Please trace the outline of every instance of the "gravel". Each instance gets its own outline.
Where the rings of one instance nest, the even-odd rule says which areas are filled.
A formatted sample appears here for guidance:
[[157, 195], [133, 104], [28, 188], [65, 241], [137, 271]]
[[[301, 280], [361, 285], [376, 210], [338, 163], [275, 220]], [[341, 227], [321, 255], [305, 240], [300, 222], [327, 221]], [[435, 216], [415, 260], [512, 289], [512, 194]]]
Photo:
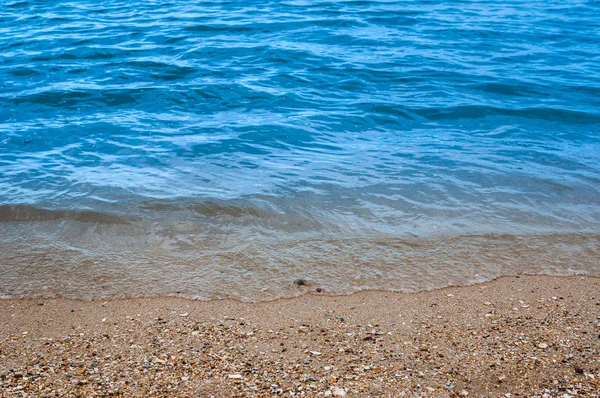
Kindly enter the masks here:
[[566, 277], [522, 276], [508, 277], [480, 285], [413, 294], [381, 292], [363, 292], [348, 296], [307, 295], [299, 298], [259, 303], [227, 301], [202, 302], [175, 298], [130, 299], [88, 302], [63, 299], [0, 300], [0, 395], [8, 397], [145, 396], [184, 397], [192, 396], [239, 397], [291, 396], [354, 397], [406, 396], [445, 397], [600, 397], [600, 280], [589, 277]]

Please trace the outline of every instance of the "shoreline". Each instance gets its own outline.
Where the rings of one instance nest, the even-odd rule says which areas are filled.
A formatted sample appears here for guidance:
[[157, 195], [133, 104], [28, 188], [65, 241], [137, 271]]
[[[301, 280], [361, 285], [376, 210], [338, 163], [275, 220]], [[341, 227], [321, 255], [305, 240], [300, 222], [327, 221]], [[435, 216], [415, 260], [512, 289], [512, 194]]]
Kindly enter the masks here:
[[[302, 291], [299, 295], [253, 300], [245, 300], [235, 296], [227, 296], [216, 298], [196, 298], [177, 293], [169, 295], [118, 297], [75, 298], [63, 296], [49, 297], [44, 296], [22, 297], [0, 297], [0, 312], [2, 302], [52, 301], [90, 303], [100, 302], [104, 303], [111, 302], [146, 301], [169, 300], [177, 300], [202, 303], [223, 302], [228, 302], [249, 305], [254, 305], [299, 300], [308, 296], [331, 298], [349, 297], [357, 295], [384, 294], [413, 296], [451, 289], [459, 289], [489, 285], [507, 279], [533, 278], [550, 279], [566, 279], [579, 278], [595, 280], [600, 284], [600, 275], [594, 275], [579, 273], [567, 273], [561, 275], [525, 273], [501, 275], [488, 280], [463, 284], [456, 284], [413, 291], [388, 290], [381, 288], [359, 290], [348, 293], [333, 293], [323, 290], [310, 280], [304, 280], [304, 284], [296, 287]], [[292, 284], [297, 285], [296, 279]]]
[[[193, 239], [187, 243], [164, 240], [164, 234], [141, 234], [137, 227], [130, 232], [91, 228], [90, 224], [80, 223], [76, 226], [66, 223], [39, 226], [27, 223], [14, 230], [11, 223], [6, 224], [4, 247], [0, 251], [1, 298], [54, 297], [93, 299], [132, 297], [181, 297], [204, 300], [219, 299], [237, 299], [251, 302], [296, 297], [319, 288], [325, 293], [347, 294], [376, 289], [387, 291], [412, 292], [485, 282], [503, 275], [590, 275], [599, 277], [600, 235], [583, 233], [524, 235], [447, 235], [360, 238], [352, 239], [296, 239], [285, 233], [285, 239], [266, 242], [258, 238], [251, 244], [234, 236], [225, 239], [215, 236], [206, 241], [204, 234], [192, 233]], [[294, 283], [300, 279], [305, 280], [305, 287]]]
[[600, 396], [600, 278], [589, 276], [544, 276], [518, 275], [473, 285], [409, 293], [366, 291], [345, 295], [306, 294], [298, 297], [248, 303], [234, 300], [203, 301], [172, 297], [95, 300], [49, 299], [0, 299], [0, 395], [47, 396], [143, 396], [395, 396], [523, 396]]

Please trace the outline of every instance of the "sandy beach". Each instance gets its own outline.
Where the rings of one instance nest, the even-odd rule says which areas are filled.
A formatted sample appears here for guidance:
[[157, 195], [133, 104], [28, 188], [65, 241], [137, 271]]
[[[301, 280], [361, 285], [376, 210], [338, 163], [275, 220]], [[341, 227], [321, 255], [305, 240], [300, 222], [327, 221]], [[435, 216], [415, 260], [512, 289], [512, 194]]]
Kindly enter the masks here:
[[230, 301], [201, 302], [175, 298], [156, 298], [86, 301], [56, 299], [0, 300], [0, 395], [8, 397], [101, 396], [216, 396], [318, 396], [381, 397], [414, 396], [441, 397], [600, 397], [600, 279], [588, 277], [513, 276], [474, 286], [449, 288], [414, 294], [363, 292], [348, 296], [327, 296], [316, 292], [297, 298], [271, 302], [245, 303]]

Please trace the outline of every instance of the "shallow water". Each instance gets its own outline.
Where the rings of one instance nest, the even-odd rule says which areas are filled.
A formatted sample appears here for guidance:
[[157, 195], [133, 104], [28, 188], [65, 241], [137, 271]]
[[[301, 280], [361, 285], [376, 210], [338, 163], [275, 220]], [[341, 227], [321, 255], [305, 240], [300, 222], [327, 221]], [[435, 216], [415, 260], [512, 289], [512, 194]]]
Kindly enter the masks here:
[[[346, 293], [363, 289], [418, 290], [475, 282], [517, 272], [600, 275], [600, 67], [600, 1], [459, 1], [214, 2], [126, 1], [0, 1], [0, 297], [63, 296], [87, 298], [177, 294], [199, 298], [269, 299], [300, 294], [318, 287], [329, 293]], [[303, 288], [292, 283], [298, 277], [309, 281]]]

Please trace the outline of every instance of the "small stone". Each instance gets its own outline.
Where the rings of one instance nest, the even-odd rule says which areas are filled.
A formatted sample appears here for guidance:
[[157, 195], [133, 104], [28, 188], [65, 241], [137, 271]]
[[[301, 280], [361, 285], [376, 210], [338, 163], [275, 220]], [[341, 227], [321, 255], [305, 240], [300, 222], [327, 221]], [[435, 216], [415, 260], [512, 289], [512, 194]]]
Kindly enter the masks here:
[[346, 396], [346, 392], [344, 389], [337, 387], [335, 388], [334, 388], [332, 392], [334, 397], [344, 397]]
[[298, 279], [295, 279], [293, 283], [299, 286], [305, 286], [307, 283], [308, 282], [304, 279], [300, 279], [302, 278]]
[[102, 317], [101, 322], [106, 322], [107, 320], [107, 318], [103, 318]]
[[329, 390], [325, 392], [324, 395], [326, 397], [330, 397], [332, 396], [332, 392]]
[[454, 297], [454, 295], [452, 294], [447, 294], [447, 297]]
[[435, 389], [431, 387], [426, 387], [426, 390], [431, 393], [435, 392]]
[[181, 317], [185, 317], [189, 316], [189, 313], [185, 312], [187, 313], [183, 313], [179, 314]]
[[241, 379], [242, 377], [241, 375], [237, 374], [232, 374], [228, 375], [228, 378], [231, 379]]
[[182, 377], [181, 376], [182, 381], [185, 381], [183, 382], [188, 381], [189, 381], [189, 377], [184, 377], [186, 376]]
[[469, 392], [466, 390], [462, 390], [459, 395], [462, 396], [469, 396]]
[[538, 347], [541, 349], [545, 349], [548, 348], [548, 344], [544, 343], [540, 343], [539, 345], [538, 343]]
[[322, 292], [322, 288], [317, 288], [316, 291], [318, 292]]
[[321, 354], [321, 352], [314, 351], [310, 351], [311, 354], [315, 356], [320, 356]]
[[491, 302], [487, 301], [483, 303], [485, 304], [484, 305], [488, 306], [492, 304]]

